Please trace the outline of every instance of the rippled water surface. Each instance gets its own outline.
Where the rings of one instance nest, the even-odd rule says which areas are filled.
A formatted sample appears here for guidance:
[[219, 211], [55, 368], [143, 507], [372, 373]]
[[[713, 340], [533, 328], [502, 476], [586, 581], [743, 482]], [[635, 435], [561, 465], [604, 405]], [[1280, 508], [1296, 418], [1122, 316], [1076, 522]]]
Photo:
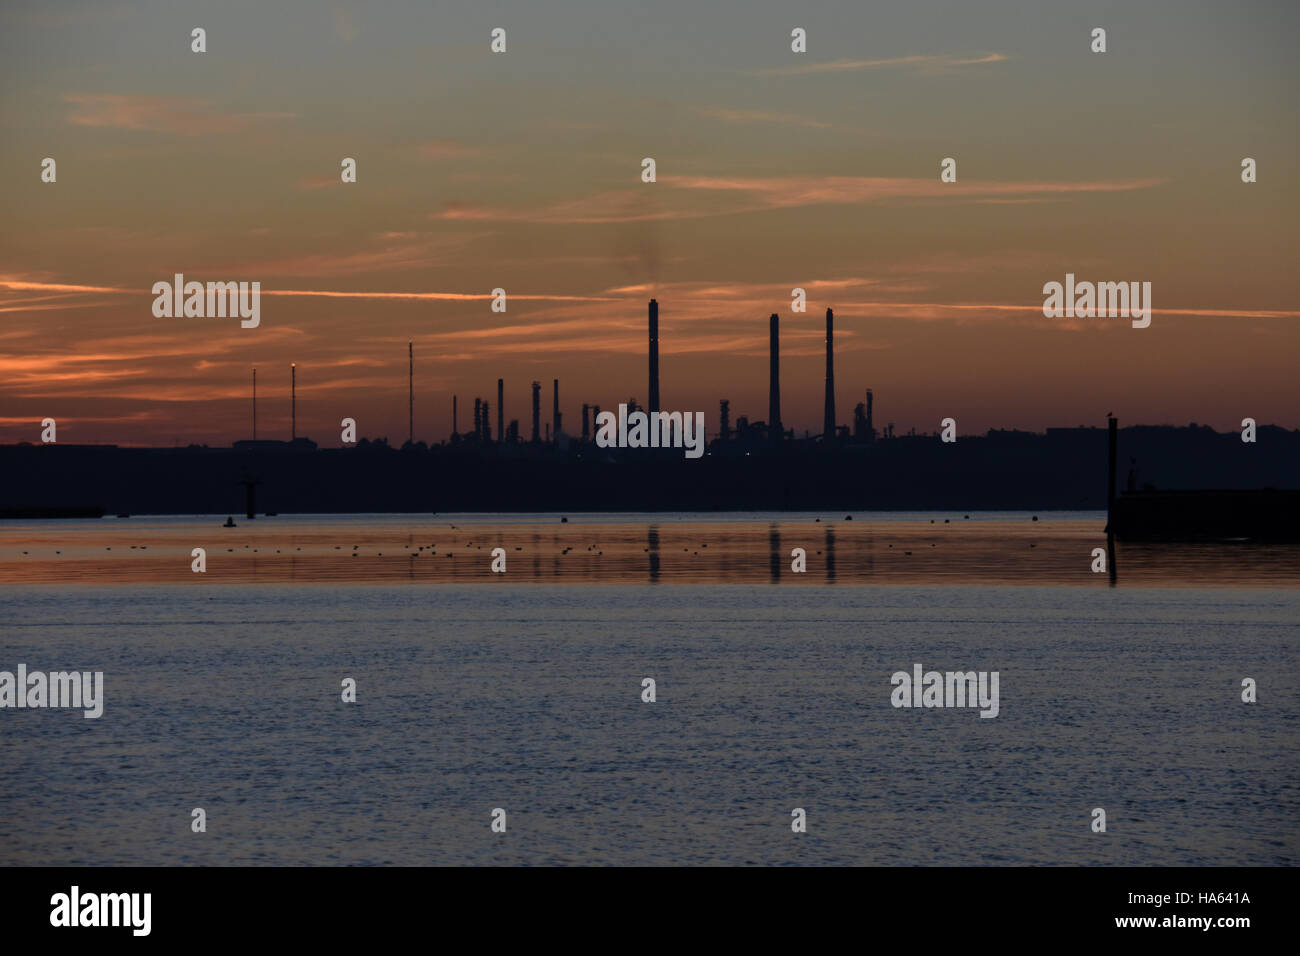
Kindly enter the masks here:
[[[67, 710], [0, 710], [0, 863], [115, 864], [346, 863], [1295, 864], [1300, 853], [1297, 717], [1300, 713], [1300, 591], [1273, 586], [1205, 587], [1077, 586], [1044, 583], [845, 586], [854, 557], [829, 585], [810, 548], [807, 580], [773, 586], [766, 559], [748, 571], [756, 583], [582, 584], [582, 579], [402, 582], [303, 587], [284, 583], [0, 585], [0, 668], [103, 670], [107, 703], [98, 721]], [[982, 720], [975, 709], [893, 709], [889, 675], [917, 663], [938, 670], [998, 670], [1001, 714]], [[1259, 703], [1240, 702], [1242, 677], [1259, 681]], [[340, 702], [342, 678], [357, 679], [358, 704]], [[808, 834], [790, 832], [792, 808], [807, 810]], [[1089, 831], [1092, 808], [1106, 809], [1108, 833]], [[192, 808], [207, 810], [207, 833], [190, 832]], [[508, 833], [492, 834], [490, 812], [507, 810]], [[658, 701], [641, 702], [642, 678], [656, 679]], [[807, 540], [780, 528], [782, 550]], [[735, 533], [763, 540], [768, 523]], [[662, 523], [660, 548], [677, 532]]]

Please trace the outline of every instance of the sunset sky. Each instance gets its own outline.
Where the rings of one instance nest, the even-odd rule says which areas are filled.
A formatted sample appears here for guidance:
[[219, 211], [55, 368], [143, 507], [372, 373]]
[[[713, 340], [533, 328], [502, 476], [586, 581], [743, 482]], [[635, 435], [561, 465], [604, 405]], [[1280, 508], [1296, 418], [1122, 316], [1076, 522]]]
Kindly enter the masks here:
[[[662, 407], [704, 411], [712, 434], [721, 397], [736, 416], [767, 417], [767, 315], [782, 314], [783, 420], [799, 433], [821, 430], [824, 308], [835, 308], [839, 421], [873, 388], [877, 423], [932, 432], [950, 415], [963, 432], [1105, 422], [1239, 425], [1242, 418], [1300, 428], [1300, 184], [1296, 53], [1300, 6], [1290, 2], [677, 2], [109, 2], [4, 4], [0, 30], [0, 442], [39, 441], [41, 418], [57, 418], [60, 443], [224, 444], [250, 436], [250, 372], [259, 368], [259, 437], [289, 437], [289, 363], [298, 362], [298, 433], [337, 446], [340, 418], [355, 417], [362, 436], [406, 439], [406, 342], [416, 343], [416, 439], [443, 441], [450, 431], [453, 392], [468, 430], [475, 396], [495, 402], [497, 377], [506, 379], [506, 418], [528, 419], [529, 382], [559, 380], [567, 430], [577, 431], [581, 405], [646, 399], [646, 300], [660, 301]], [[1147, 330], [1120, 319], [1044, 319], [1042, 286], [1070, 271], [1081, 281], [1151, 281], [1155, 317]], [[154, 318], [150, 286], [179, 272], [196, 281], [261, 281], [261, 327], [215, 318]], [[1106, 28], [1108, 53], [1090, 53], [1090, 30]], [[958, 183], [939, 182], [942, 158], [956, 158]], [[507, 53], [489, 52], [491, 28], [507, 30]], [[790, 290], [807, 289], [808, 313], [791, 313]], [[357, 159], [357, 183], [339, 182], [342, 158]], [[1241, 183], [1242, 157], [1258, 161], [1258, 183]], [[790, 52], [792, 28], [807, 29], [808, 53]], [[489, 311], [492, 288], [506, 288], [508, 312]], [[641, 183], [641, 158], [656, 159], [658, 182]], [[207, 30], [207, 53], [190, 52], [192, 28]], [[40, 181], [42, 158], [57, 160], [57, 183]]]

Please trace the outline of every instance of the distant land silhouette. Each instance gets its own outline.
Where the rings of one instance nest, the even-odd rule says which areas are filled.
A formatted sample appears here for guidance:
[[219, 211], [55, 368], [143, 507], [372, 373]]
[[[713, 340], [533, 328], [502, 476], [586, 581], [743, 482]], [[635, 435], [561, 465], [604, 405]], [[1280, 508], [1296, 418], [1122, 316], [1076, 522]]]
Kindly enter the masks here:
[[[1046, 434], [998, 430], [944, 444], [937, 435], [867, 436], [865, 440], [771, 440], [762, 433], [711, 441], [705, 457], [687, 461], [679, 449], [607, 449], [562, 435], [559, 442], [492, 442], [469, 436], [429, 447], [420, 442], [395, 448], [382, 439], [337, 449], [322, 449], [309, 440], [238, 442], [232, 447], [125, 448], [109, 445], [0, 445], [0, 513], [49, 513], [79, 509], [114, 514], [379, 513], [587, 511], [920, 510], [1101, 510], [1107, 508], [1107, 430], [1100, 428], [1049, 428]], [[1261, 425], [1256, 444], [1243, 443], [1238, 432], [1218, 433], [1206, 426], [1136, 426], [1118, 430], [1118, 490], [1209, 488], [1300, 488], [1300, 431]]]

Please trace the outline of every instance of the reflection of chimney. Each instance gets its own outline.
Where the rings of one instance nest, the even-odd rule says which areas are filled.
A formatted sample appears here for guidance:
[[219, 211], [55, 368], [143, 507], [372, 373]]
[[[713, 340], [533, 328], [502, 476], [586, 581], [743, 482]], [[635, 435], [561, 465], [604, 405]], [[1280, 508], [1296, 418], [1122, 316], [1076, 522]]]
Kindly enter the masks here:
[[497, 413], [498, 427], [497, 431], [498, 441], [504, 441], [506, 437], [504, 422], [504, 418], [503, 379], [498, 378], [497, 403]]
[[553, 380], [553, 430], [554, 440], [558, 442], [561, 429], [561, 415], [559, 407], [559, 399], [558, 379]]
[[540, 384], [535, 381], [531, 384], [532, 390], [532, 442], [537, 444], [540, 440]]
[[649, 400], [648, 411], [653, 413], [660, 411], [659, 382], [658, 312], [657, 300], [651, 299], [649, 303]]
[[833, 349], [833, 312], [829, 307], [826, 311], [826, 366], [823, 440], [828, 442], [835, 439], [835, 407], [834, 384]]
[[777, 314], [772, 314], [770, 318], [770, 365], [769, 408], [768, 421], [770, 437], [777, 440], [783, 438], [783, 429], [781, 425], [780, 408], [779, 364], [779, 318]]

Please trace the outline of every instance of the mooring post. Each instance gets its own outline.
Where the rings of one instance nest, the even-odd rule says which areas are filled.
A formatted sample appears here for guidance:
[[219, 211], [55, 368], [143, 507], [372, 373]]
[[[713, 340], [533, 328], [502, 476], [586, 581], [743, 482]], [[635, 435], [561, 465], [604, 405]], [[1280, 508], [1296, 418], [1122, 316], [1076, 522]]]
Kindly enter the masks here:
[[1108, 487], [1107, 510], [1107, 523], [1106, 530], [1109, 534], [1113, 529], [1113, 521], [1116, 496], [1117, 442], [1117, 418], [1108, 415]]

